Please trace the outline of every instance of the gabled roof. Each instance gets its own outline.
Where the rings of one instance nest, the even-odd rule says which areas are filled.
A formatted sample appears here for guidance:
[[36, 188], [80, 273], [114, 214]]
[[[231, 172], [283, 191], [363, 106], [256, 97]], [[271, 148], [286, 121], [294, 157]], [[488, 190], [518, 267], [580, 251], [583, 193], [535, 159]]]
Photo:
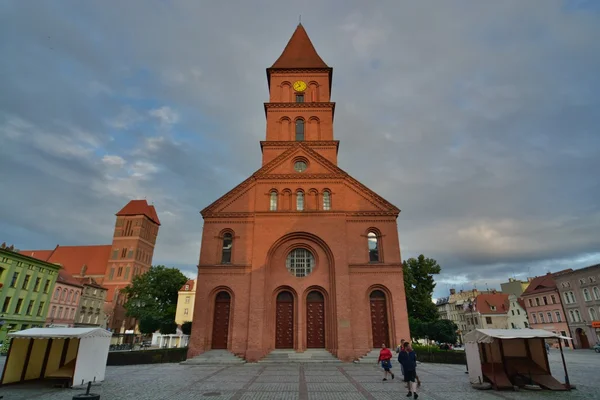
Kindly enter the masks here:
[[273, 69], [316, 68], [329, 68], [327, 64], [323, 61], [316, 51], [306, 31], [303, 26], [299, 24], [293, 34], [279, 58], [275, 62], [271, 67]]
[[548, 292], [557, 290], [556, 282], [554, 280], [554, 276], [559, 275], [572, 271], [572, 268], [567, 270], [563, 270], [555, 273], [548, 273], [545, 275], [539, 276], [534, 278], [531, 282], [527, 288], [522, 294], [522, 296], [526, 296], [534, 294]]
[[[505, 314], [508, 312], [510, 304], [508, 298], [509, 295], [505, 293], [483, 293], [478, 295], [475, 300], [476, 306], [477, 311], [483, 314]], [[492, 310], [492, 307], [495, 307], [495, 310]]]
[[147, 200], [132, 200], [115, 215], [117, 216], [127, 216], [144, 215], [157, 224], [160, 225], [160, 221], [159, 220], [155, 209], [153, 205], [148, 205]]
[[65, 284], [78, 287], [82, 287], [81, 283], [77, 281], [74, 277], [63, 269], [61, 269], [58, 274], [57, 281], [57, 283]]
[[[87, 265], [86, 272], [87, 275], [103, 275], [105, 274], [112, 247], [111, 245], [93, 245], [91, 246], [58, 246], [44, 261], [61, 265], [65, 271], [72, 275], [80, 275], [83, 266]], [[46, 257], [48, 250], [22, 250], [20, 253], [24, 255], [40, 259], [38, 255]]]
[[[180, 291], [193, 291], [194, 289], [194, 280], [189, 280], [181, 287]], [[186, 286], [189, 286], [187, 290], [186, 287]]]
[[264, 177], [268, 177], [268, 173], [276, 167], [292, 157], [301, 148], [307, 155], [326, 168], [333, 174], [338, 174], [340, 178], [345, 180], [347, 184], [354, 186], [357, 190], [374, 199], [381, 209], [398, 214], [401, 210], [352, 177], [346, 172], [314, 150], [305, 142], [299, 141], [295, 143], [288, 149], [256, 171], [248, 178], [221, 197], [202, 210], [201, 213], [204, 217], [211, 213], [215, 212], [220, 206], [241, 193], [247, 190], [255, 184], [257, 179]]
[[105, 290], [109, 290], [105, 287], [104, 287], [97, 283], [97, 282], [94, 278], [90, 277], [85, 277], [83, 278], [79, 278], [78, 280], [84, 285], [100, 289]]

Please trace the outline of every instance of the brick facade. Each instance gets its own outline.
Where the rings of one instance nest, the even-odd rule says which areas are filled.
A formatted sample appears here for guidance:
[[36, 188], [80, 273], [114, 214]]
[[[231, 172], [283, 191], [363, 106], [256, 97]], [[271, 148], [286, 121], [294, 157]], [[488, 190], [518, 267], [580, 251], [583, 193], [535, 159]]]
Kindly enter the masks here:
[[[261, 142], [263, 157], [262, 167], [246, 180], [202, 211], [204, 222], [189, 357], [217, 347], [226, 349], [251, 361], [257, 361], [277, 347], [304, 351], [309, 347], [324, 347], [343, 361], [352, 361], [385, 342], [392, 347], [402, 338], [410, 338], [407, 315], [397, 224], [398, 209], [351, 177], [337, 166], [338, 143], [333, 136], [333, 112], [335, 104], [330, 101], [331, 70], [316, 53], [303, 27], [299, 25], [282, 55], [267, 71], [271, 102], [265, 104], [267, 128], [265, 141]], [[294, 268], [313, 267], [306, 276]], [[308, 300], [317, 299], [317, 307]], [[300, 258], [293, 262], [292, 254]]]

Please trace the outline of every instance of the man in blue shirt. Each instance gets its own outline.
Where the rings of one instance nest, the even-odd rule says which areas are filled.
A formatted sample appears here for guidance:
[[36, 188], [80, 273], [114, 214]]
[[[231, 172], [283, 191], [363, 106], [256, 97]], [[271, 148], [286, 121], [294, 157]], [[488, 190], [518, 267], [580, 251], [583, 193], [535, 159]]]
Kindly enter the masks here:
[[416, 354], [413, 350], [410, 342], [405, 342], [403, 345], [403, 350], [399, 352], [398, 359], [399, 363], [401, 364], [404, 376], [404, 381], [407, 382], [409, 393], [408, 391], [407, 397], [414, 396], [414, 400], [418, 398], [417, 390], [416, 377]]

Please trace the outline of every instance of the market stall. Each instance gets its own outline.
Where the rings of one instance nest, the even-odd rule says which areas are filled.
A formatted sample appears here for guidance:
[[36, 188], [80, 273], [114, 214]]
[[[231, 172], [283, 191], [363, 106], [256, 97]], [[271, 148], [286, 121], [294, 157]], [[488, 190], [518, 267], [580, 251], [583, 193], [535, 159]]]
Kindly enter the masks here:
[[489, 381], [495, 389], [512, 389], [516, 386], [532, 386], [536, 385], [542, 388], [552, 390], [570, 390], [570, 385], [561, 344], [560, 348], [565, 376], [565, 384], [560, 383], [551, 374], [545, 343], [546, 339], [570, 339], [545, 330], [527, 329], [475, 329], [464, 336], [469, 376], [471, 384], [478, 384]]
[[12, 339], [0, 383], [2, 385], [18, 383], [31, 380], [50, 379], [58, 380], [71, 387], [104, 380], [106, 364], [111, 336], [111, 333], [101, 328], [34, 328], [11, 333], [7, 336]]

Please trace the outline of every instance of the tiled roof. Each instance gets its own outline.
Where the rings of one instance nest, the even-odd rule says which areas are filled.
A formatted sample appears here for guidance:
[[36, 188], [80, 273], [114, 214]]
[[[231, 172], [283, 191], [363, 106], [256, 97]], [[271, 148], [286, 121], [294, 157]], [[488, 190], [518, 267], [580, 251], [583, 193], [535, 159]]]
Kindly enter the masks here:
[[[90, 246], [58, 246], [45, 261], [61, 264], [65, 271], [72, 275], [80, 275], [83, 265], [87, 265], [86, 275], [103, 275], [105, 274], [112, 246], [110, 245], [94, 245]], [[36, 258], [43, 259], [37, 256], [47, 256], [48, 250], [23, 250], [19, 253]]]
[[50, 256], [54, 250], [44, 250], [26, 251], [23, 250], [19, 251], [20, 254], [38, 259], [38, 260], [47, 261]]
[[58, 274], [57, 283], [67, 284], [72, 286], [81, 287], [82, 287], [81, 283], [77, 280], [70, 274], [63, 269], [61, 269]]
[[[509, 305], [508, 294], [504, 293], [500, 293], [487, 293], [479, 294], [476, 298], [475, 302], [476, 306], [476, 310], [482, 314], [506, 314], [509, 309]], [[495, 306], [495, 310], [492, 310], [491, 306]]]
[[556, 284], [554, 280], [554, 276], [562, 275], [572, 271], [572, 268], [567, 270], [563, 270], [555, 273], [548, 273], [545, 275], [539, 276], [534, 278], [531, 282], [527, 288], [522, 294], [522, 296], [526, 296], [534, 294], [547, 292], [556, 290]]
[[186, 291], [185, 287], [188, 285], [189, 285], [189, 289], [188, 287], [187, 291], [193, 291], [194, 289], [194, 280], [189, 280], [181, 287], [180, 291]]
[[160, 225], [160, 222], [156, 211], [153, 205], [148, 205], [147, 200], [132, 200], [115, 215], [120, 216], [144, 215], [157, 224]]
[[97, 283], [95, 279], [90, 277], [86, 277], [84, 278], [80, 278], [79, 280], [82, 284], [93, 287], [98, 288], [104, 290], [109, 290]]
[[275, 62], [270, 68], [280, 68], [284, 69], [289, 68], [329, 68], [325, 62], [321, 58], [316, 51], [308, 35], [303, 26], [299, 24], [279, 58]]

